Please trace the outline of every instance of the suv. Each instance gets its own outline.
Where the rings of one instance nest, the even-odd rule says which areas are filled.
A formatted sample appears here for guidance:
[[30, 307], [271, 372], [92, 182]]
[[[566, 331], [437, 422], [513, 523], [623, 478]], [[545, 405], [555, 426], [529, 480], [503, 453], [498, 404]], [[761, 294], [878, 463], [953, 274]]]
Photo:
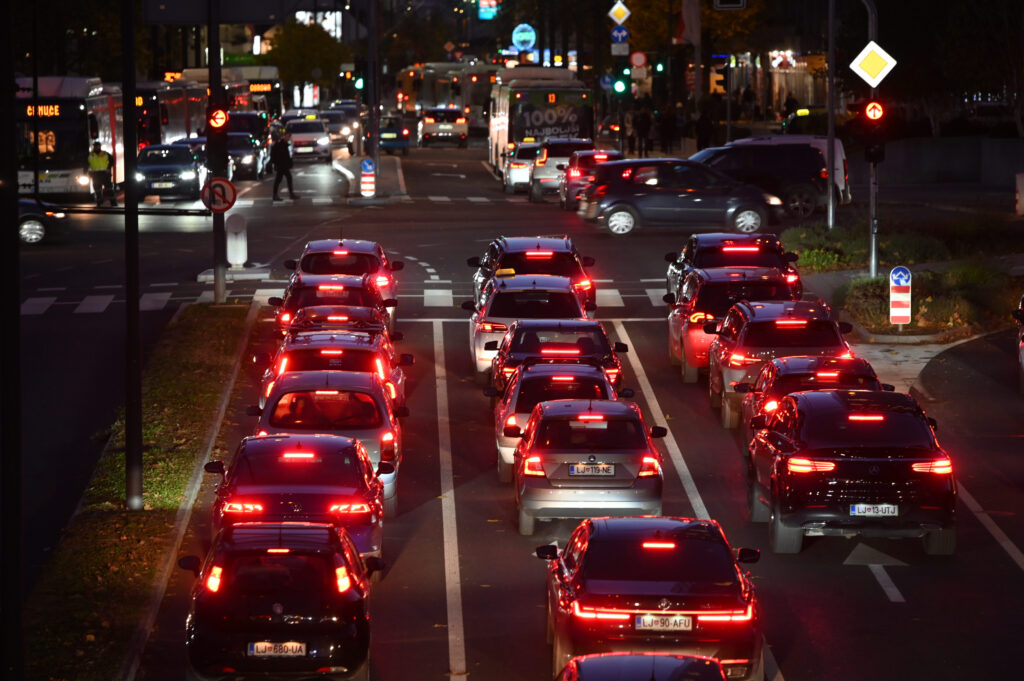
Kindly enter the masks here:
[[437, 108], [430, 108], [425, 110], [418, 126], [418, 145], [426, 148], [430, 142], [454, 142], [461, 148], [466, 148], [468, 137], [468, 124], [465, 116], [459, 109]]
[[691, 159], [705, 164], [741, 182], [753, 185], [782, 199], [788, 215], [798, 218], [806, 218], [827, 202], [827, 167], [824, 155], [816, 148], [807, 144], [759, 145], [747, 143], [708, 148], [694, 154]]
[[719, 328], [715, 322], [705, 323], [704, 332], [716, 335], [709, 348], [709, 399], [713, 408], [721, 408], [721, 421], [723, 428], [737, 427], [743, 395], [730, 390], [730, 386], [743, 382], [751, 383], [755, 380], [763, 362], [782, 356], [805, 355], [851, 357], [852, 353], [842, 334], [851, 332], [852, 327], [848, 322], [836, 322], [829, 307], [821, 301], [763, 302], [744, 301], [733, 305]]
[[597, 165], [607, 161], [622, 160], [626, 157], [620, 152], [615, 150], [585, 150], [573, 152], [566, 164], [558, 164], [557, 167], [561, 172], [559, 176], [558, 190], [560, 206], [563, 210], [572, 211], [577, 210], [579, 203], [579, 195], [588, 184], [594, 181], [594, 170]]
[[[783, 135], [770, 135], [739, 139], [732, 142], [731, 145], [774, 145], [807, 144], [818, 149], [827, 162], [828, 154], [828, 136], [807, 134], [785, 134]], [[848, 164], [843, 143], [840, 139], [834, 138], [834, 156], [833, 177], [837, 202], [844, 205], [852, 202], [852, 196], [849, 181]]]
[[561, 169], [557, 166], [567, 164], [573, 152], [585, 150], [597, 150], [594, 142], [589, 139], [552, 138], [542, 142], [530, 173], [529, 188], [529, 201], [536, 202], [543, 200], [543, 194], [557, 192]]
[[291, 137], [293, 156], [295, 160], [310, 158], [331, 163], [332, 159], [331, 142], [328, 130], [323, 120], [319, 118], [311, 119], [307, 117], [289, 121], [285, 125], [285, 130]]
[[761, 267], [776, 268], [783, 272], [793, 292], [793, 300], [802, 297], [803, 288], [799, 273], [793, 264], [798, 258], [798, 254], [785, 251], [778, 236], [774, 234], [744, 235], [714, 232], [693, 234], [689, 237], [679, 253], [674, 252], [666, 253], [664, 258], [669, 264], [666, 274], [666, 292], [675, 294], [683, 279], [691, 270], [725, 267]]

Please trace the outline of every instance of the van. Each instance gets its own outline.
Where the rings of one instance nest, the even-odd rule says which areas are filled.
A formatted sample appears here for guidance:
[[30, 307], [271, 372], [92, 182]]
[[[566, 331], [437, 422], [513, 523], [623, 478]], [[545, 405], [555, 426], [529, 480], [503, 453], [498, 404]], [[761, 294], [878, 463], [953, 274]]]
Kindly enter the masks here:
[[[732, 145], [749, 144], [771, 145], [790, 144], [808, 144], [819, 150], [826, 159], [828, 147], [827, 136], [790, 134], [792, 135], [770, 135], [738, 139], [731, 142]], [[835, 184], [837, 201], [841, 204], [849, 204], [853, 200], [849, 182], [847, 160], [843, 144], [840, 139], [835, 138], [834, 143], [835, 155], [833, 176]]]

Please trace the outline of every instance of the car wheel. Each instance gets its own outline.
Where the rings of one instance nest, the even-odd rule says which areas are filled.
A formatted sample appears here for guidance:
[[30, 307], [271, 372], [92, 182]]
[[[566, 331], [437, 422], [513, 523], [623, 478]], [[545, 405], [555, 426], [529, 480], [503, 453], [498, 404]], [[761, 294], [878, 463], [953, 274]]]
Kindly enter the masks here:
[[764, 212], [760, 209], [756, 207], [742, 207], [736, 211], [733, 220], [733, 227], [736, 232], [747, 234], [759, 232], [765, 221]]
[[606, 219], [606, 224], [608, 229], [613, 235], [620, 236], [626, 235], [632, 233], [638, 226], [638, 220], [636, 214], [631, 208], [624, 206], [620, 206], [613, 209], [608, 215]]
[[499, 453], [497, 459], [497, 473], [499, 482], [504, 484], [511, 483], [512, 479], [512, 474], [513, 468], [512, 464], [505, 462]]
[[923, 542], [925, 553], [929, 555], [953, 555], [956, 547], [956, 530], [954, 528], [936, 530], [927, 532], [923, 538]]
[[518, 511], [518, 531], [521, 536], [530, 536], [534, 534], [535, 526], [535, 518], [524, 510], [521, 507]]
[[750, 521], [756, 523], [763, 523], [768, 522], [771, 518], [771, 513], [769, 507], [761, 499], [757, 484], [752, 473], [748, 477], [748, 506], [750, 517]]
[[795, 554], [801, 551], [803, 540], [803, 529], [787, 527], [783, 524], [781, 518], [781, 511], [777, 502], [772, 507], [771, 519], [769, 526], [769, 540], [773, 553], [780, 554]]
[[714, 409], [719, 409], [722, 405], [722, 397], [721, 393], [715, 391], [714, 386], [713, 376], [709, 371], [708, 382], [708, 390], [710, 406]]
[[383, 499], [383, 513], [385, 518], [393, 518], [397, 516], [398, 504], [397, 491], [392, 497]]
[[698, 368], [688, 364], [686, 360], [685, 351], [681, 346], [680, 353], [680, 370], [682, 379], [684, 383], [693, 384], [697, 382], [699, 373]]
[[542, 189], [540, 184], [538, 183], [531, 182], [529, 189], [529, 198], [530, 202], [538, 203], [543, 201], [543, 194]]
[[46, 225], [40, 220], [33, 217], [28, 217], [19, 222], [19, 238], [22, 243], [29, 244], [36, 244], [42, 242], [46, 235]]
[[726, 429], [732, 429], [737, 427], [738, 423], [738, 415], [732, 401], [723, 395], [722, 397], [721, 420], [722, 427]]
[[786, 196], [785, 203], [786, 212], [792, 217], [800, 219], [807, 218], [814, 212], [816, 204], [816, 193], [811, 186], [804, 185], [799, 185], [789, 189]]

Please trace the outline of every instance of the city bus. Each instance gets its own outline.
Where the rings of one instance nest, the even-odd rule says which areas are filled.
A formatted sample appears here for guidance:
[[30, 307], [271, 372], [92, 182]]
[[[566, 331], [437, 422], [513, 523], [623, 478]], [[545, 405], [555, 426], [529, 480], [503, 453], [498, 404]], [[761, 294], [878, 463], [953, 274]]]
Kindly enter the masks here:
[[467, 118], [471, 130], [488, 128], [489, 104], [491, 89], [496, 82], [496, 75], [501, 66], [479, 62], [464, 66], [458, 73], [453, 86], [455, 95], [454, 100], [455, 104]]
[[467, 65], [463, 62], [431, 62], [408, 66], [397, 74], [396, 79], [398, 91], [396, 95], [397, 110], [410, 114], [437, 107], [453, 108], [457, 106], [454, 84], [457, 74]]
[[547, 138], [593, 138], [594, 120], [594, 109], [590, 90], [569, 71], [565, 69], [529, 66], [498, 70], [495, 75], [495, 82], [491, 89], [489, 119], [489, 161], [497, 175], [503, 175], [508, 152], [523, 142], [540, 142]]
[[87, 157], [94, 142], [98, 142], [112, 157], [112, 180], [115, 185], [124, 182], [125, 152], [122, 135], [123, 125], [121, 89], [103, 82], [98, 78], [48, 76], [38, 78], [38, 99], [33, 102], [33, 79], [17, 78], [16, 113], [19, 194], [32, 194], [34, 190], [33, 173], [38, 159], [39, 193], [91, 197], [91, 188]]
[[[278, 67], [265, 65], [259, 66], [250, 65], [237, 67], [241, 74], [241, 78], [248, 84], [249, 92], [253, 95], [255, 103], [254, 110], [263, 110], [273, 119], [279, 119], [284, 110], [282, 89]], [[265, 106], [259, 106], [259, 96], [265, 101]]]
[[189, 135], [189, 104], [187, 92], [180, 83], [170, 84], [164, 81], [138, 82], [135, 100], [137, 124], [137, 142], [139, 150], [151, 144], [165, 144]]

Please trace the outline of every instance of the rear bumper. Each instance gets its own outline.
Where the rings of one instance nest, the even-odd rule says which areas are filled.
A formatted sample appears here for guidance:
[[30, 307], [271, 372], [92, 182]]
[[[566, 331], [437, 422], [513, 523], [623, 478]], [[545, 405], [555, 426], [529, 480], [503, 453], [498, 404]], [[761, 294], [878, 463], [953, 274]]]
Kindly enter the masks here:
[[596, 488], [557, 488], [550, 486], [546, 479], [518, 480], [518, 495], [520, 508], [536, 519], [582, 518], [607, 515], [611, 516], [662, 515], [662, 481], [660, 477], [638, 480], [632, 487], [604, 489]]
[[896, 517], [870, 517], [850, 516], [848, 505], [833, 505], [828, 508], [794, 508], [783, 501], [781, 522], [785, 527], [802, 528], [807, 536], [858, 536], [885, 538], [911, 538], [923, 536], [926, 532], [945, 529], [955, 528], [955, 512], [952, 507], [935, 510], [899, 506], [900, 515]]

